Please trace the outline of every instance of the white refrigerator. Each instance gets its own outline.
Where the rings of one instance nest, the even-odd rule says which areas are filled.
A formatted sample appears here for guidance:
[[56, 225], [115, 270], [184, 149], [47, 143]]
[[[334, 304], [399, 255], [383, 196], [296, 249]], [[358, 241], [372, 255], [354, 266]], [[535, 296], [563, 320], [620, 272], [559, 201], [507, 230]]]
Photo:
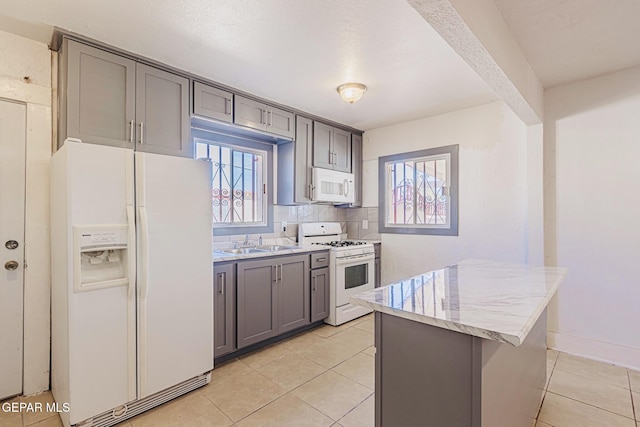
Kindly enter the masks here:
[[213, 326], [211, 164], [204, 161], [167, 156], [68, 140], [53, 156], [51, 162], [52, 347], [52, 393], [61, 408], [66, 402], [70, 411], [59, 414], [67, 427], [88, 420], [93, 427], [112, 425], [208, 383], [213, 365]]

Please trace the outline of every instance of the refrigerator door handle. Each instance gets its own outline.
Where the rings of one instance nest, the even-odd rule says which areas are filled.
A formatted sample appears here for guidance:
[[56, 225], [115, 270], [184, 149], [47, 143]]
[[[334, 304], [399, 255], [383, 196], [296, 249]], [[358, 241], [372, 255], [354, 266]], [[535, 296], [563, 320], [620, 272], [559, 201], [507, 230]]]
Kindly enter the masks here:
[[136, 272], [136, 240], [135, 217], [135, 211], [133, 205], [127, 205], [126, 210], [128, 226], [128, 296], [128, 335], [129, 356], [128, 367], [128, 388], [129, 400], [133, 400], [137, 398], [136, 391], [136, 323], [135, 294]]
[[128, 228], [128, 299], [133, 299], [135, 295], [134, 292], [135, 288], [136, 268], [136, 249], [135, 245], [136, 241], [134, 210], [133, 206], [127, 204], [126, 209]]
[[140, 281], [140, 292], [139, 297], [144, 300], [146, 298], [148, 291], [148, 220], [146, 208], [143, 206], [139, 207], [139, 211], [141, 230], [140, 248], [141, 256], [139, 266], [141, 270]]

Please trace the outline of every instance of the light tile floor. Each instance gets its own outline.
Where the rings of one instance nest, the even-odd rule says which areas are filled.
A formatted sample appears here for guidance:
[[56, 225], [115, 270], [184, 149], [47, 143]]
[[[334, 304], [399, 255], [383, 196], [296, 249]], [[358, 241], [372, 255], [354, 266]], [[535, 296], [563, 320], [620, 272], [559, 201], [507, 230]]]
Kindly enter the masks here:
[[[216, 367], [210, 384], [123, 423], [118, 427], [198, 427], [202, 426], [223, 427], [308, 427], [322, 426], [349, 427], [374, 427], [374, 372], [373, 317], [369, 315], [338, 327], [324, 326]], [[640, 372], [548, 350], [547, 359], [547, 382], [544, 398], [535, 427], [640, 427]], [[36, 426], [41, 427], [61, 427], [58, 415], [47, 413], [10, 414], [0, 411], [0, 427]], [[52, 402], [51, 393], [15, 399], [32, 402]]]

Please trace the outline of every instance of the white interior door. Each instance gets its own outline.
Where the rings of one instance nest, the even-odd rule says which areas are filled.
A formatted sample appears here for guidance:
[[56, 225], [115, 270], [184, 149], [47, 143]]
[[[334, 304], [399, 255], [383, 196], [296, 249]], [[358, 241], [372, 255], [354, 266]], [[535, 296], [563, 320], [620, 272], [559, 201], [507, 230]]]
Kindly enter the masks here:
[[0, 100], [0, 311], [0, 399], [22, 393], [23, 351], [23, 321], [24, 239], [25, 179], [26, 123], [26, 108], [24, 104]]

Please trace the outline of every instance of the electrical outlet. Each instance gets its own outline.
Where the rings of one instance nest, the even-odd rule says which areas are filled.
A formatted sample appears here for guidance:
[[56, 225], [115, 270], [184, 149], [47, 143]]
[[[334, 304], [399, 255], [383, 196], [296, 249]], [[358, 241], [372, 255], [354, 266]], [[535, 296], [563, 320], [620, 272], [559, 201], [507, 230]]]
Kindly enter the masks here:
[[280, 231], [286, 231], [287, 223], [287, 221], [282, 221], [281, 224], [282, 230]]
[[368, 229], [368, 220], [362, 220], [362, 229], [364, 230]]

